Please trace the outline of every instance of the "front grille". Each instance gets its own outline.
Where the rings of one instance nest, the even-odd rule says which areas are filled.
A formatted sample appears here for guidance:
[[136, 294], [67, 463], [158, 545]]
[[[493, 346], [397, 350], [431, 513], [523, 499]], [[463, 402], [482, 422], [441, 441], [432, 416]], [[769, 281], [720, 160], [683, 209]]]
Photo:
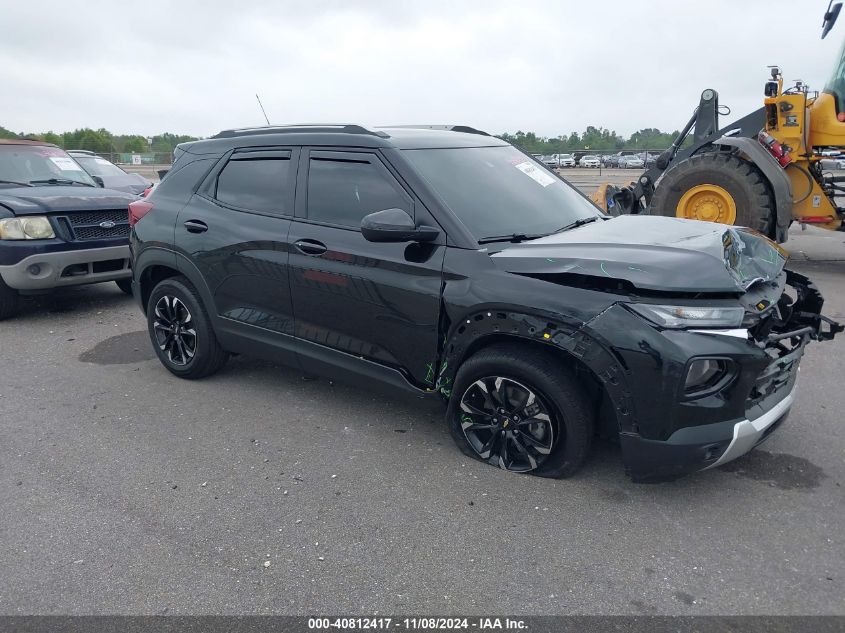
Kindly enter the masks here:
[[746, 403], [746, 408], [749, 409], [755, 406], [773, 394], [788, 386], [798, 368], [804, 349], [804, 341], [791, 350], [781, 346], [772, 346], [766, 350], [774, 359], [758, 377]]
[[[77, 241], [85, 241], [107, 239], [119, 239], [128, 237], [130, 232], [128, 221], [128, 212], [124, 210], [106, 210], [102, 211], [87, 211], [67, 214], [66, 216], [73, 239]], [[107, 226], [101, 226], [104, 222]], [[109, 223], [114, 224], [109, 227]]]

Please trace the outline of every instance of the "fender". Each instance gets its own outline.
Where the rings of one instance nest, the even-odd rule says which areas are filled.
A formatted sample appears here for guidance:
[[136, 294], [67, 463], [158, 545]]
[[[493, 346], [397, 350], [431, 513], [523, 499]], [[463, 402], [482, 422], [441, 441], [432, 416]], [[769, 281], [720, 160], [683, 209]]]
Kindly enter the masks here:
[[[207, 312], [214, 321], [218, 318], [214, 306], [212, 294], [205, 280], [191, 260], [185, 256], [175, 251], [155, 246], [143, 248], [133, 263], [134, 276], [136, 283], [140, 283], [144, 271], [154, 266], [163, 266], [177, 271], [188, 279], [200, 294]], [[142, 299], [139, 291], [138, 300], [142, 304]], [[143, 312], [146, 306], [141, 305]]]
[[777, 242], [782, 243], [786, 242], [788, 238], [788, 229], [792, 219], [793, 198], [790, 179], [772, 155], [754, 138], [731, 136], [723, 136], [712, 143], [716, 145], [734, 148], [745, 154], [755, 166], [759, 168], [770, 184], [775, 198], [776, 223], [775, 238]]
[[435, 387], [446, 400], [451, 397], [454, 380], [460, 365], [470, 351], [485, 339], [490, 337], [523, 339], [546, 345], [566, 353], [587, 367], [601, 384], [615, 411], [619, 430], [623, 432], [636, 430], [633, 402], [625, 381], [625, 370], [605, 347], [585, 330], [584, 325], [562, 322], [560, 315], [515, 312], [511, 309], [491, 307], [468, 314], [452, 326], [443, 346]]

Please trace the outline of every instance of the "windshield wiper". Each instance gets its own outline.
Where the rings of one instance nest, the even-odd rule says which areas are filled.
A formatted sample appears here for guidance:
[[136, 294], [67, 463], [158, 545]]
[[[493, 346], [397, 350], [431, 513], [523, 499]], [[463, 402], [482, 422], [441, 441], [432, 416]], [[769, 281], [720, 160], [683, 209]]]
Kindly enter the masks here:
[[592, 216], [590, 217], [582, 218], [575, 221], [555, 231], [555, 233], [558, 233], [577, 228], [586, 224], [599, 220], [601, 216]]
[[10, 180], [0, 179], [0, 184], [12, 184], [18, 186], [22, 186], [31, 187], [32, 185], [28, 183], [15, 181]]
[[482, 244], [498, 242], [509, 242], [518, 243], [524, 241], [536, 239], [549, 235], [548, 233], [536, 234], [513, 233], [508, 235], [485, 237], [478, 240], [478, 244]]
[[50, 178], [46, 179], [31, 180], [30, 185], [44, 184], [57, 185], [80, 185], [90, 187], [96, 186], [86, 183], [70, 179], [64, 179]]

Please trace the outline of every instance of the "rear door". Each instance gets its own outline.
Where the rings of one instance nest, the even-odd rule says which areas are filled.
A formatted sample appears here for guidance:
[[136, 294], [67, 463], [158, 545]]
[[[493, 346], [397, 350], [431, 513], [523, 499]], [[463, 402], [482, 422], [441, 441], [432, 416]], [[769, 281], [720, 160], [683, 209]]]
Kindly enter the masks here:
[[245, 148], [237, 149], [222, 159], [178, 217], [175, 230], [177, 248], [187, 254], [199, 270], [211, 292], [223, 337], [234, 334], [283, 347], [289, 360], [294, 360], [292, 310], [289, 280], [287, 239], [294, 207], [294, 196], [299, 150], [295, 148]]
[[304, 149], [300, 164], [296, 216], [289, 234], [291, 285], [296, 334], [302, 341], [301, 365], [325, 373], [327, 363], [349, 364], [349, 356], [398, 370], [419, 387], [432, 383], [437, 346], [442, 271], [446, 237], [443, 233], [437, 243], [372, 243], [364, 239], [359, 228], [364, 215], [389, 208], [401, 208], [420, 223], [437, 224], [377, 152]]

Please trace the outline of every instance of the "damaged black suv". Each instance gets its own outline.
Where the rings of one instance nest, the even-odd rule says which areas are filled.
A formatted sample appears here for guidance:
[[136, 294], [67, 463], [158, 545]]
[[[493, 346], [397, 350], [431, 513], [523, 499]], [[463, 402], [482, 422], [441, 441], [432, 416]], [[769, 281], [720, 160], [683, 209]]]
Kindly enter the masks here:
[[304, 371], [380, 383], [448, 401], [446, 417], [455, 441], [464, 453], [507, 470], [556, 477], [571, 475], [583, 464], [595, 434], [618, 438], [627, 472], [637, 481], [668, 479], [733, 460], [766, 438], [786, 416], [793, 401], [799, 360], [809, 340], [830, 338], [842, 328], [821, 316], [822, 296], [806, 278], [785, 269], [786, 253], [762, 235], [740, 228], [660, 217], [605, 217], [580, 193], [526, 154], [500, 140], [468, 127], [390, 127], [371, 129], [351, 125], [277, 127], [226, 131], [206, 140], [181, 145], [173, 167], [149, 198], [129, 204], [134, 292], [148, 320], [150, 338], [163, 365], [178, 377], [197, 378], [216, 372], [233, 352], [290, 362]]

